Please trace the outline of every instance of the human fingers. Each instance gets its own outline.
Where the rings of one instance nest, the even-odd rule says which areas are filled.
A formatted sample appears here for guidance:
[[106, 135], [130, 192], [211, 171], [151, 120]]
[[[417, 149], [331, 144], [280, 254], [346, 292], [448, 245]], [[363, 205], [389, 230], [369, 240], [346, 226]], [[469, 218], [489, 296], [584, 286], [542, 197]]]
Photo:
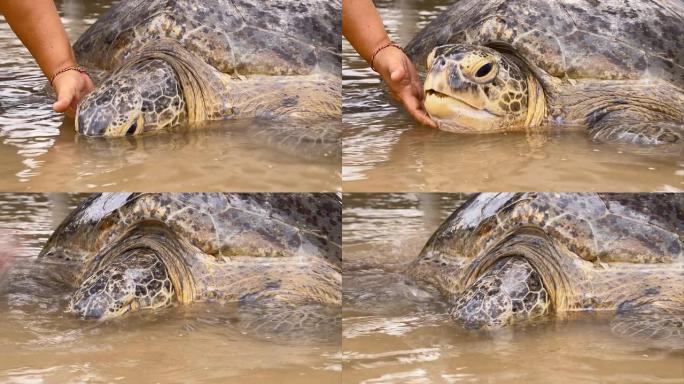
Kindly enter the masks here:
[[68, 88], [63, 90], [58, 91], [58, 95], [57, 100], [53, 105], [53, 109], [55, 112], [62, 113], [66, 112], [72, 103], [74, 99], [75, 95], [73, 88]]
[[417, 98], [413, 92], [407, 91], [400, 96], [400, 100], [404, 106], [407, 112], [416, 120], [420, 123], [437, 129], [437, 124], [431, 119], [424, 109], [423, 105], [421, 100]]

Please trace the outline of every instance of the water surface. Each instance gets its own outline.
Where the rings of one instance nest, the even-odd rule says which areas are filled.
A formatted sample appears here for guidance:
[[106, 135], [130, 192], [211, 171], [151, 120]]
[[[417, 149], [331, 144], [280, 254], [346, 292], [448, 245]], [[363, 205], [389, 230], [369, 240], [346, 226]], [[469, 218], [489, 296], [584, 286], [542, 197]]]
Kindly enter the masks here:
[[47, 274], [34, 259], [53, 230], [83, 196], [60, 194], [0, 194], [0, 238], [3, 242], [0, 251], [0, 383], [138, 382], [267, 383], [334, 383], [340, 381], [340, 353], [339, 330], [329, 335], [313, 335], [306, 333], [306, 338], [294, 340], [273, 335], [252, 335], [240, 327], [240, 312], [230, 305], [196, 303], [188, 306], [172, 308], [153, 314], [135, 314], [104, 323], [81, 320], [65, 312], [68, 292], [46, 279]]
[[[46, 91], [46, 80], [28, 52], [0, 16], [0, 96], [0, 191], [119, 191], [123, 190], [158, 191], [332, 191], [340, 189], [340, 169], [339, 122], [334, 122], [324, 145], [309, 140], [299, 141], [281, 133], [284, 128], [295, 134], [297, 130], [263, 122], [217, 122], [203, 129], [180, 132], [155, 134], [143, 137], [119, 139], [85, 139], [75, 134], [73, 122], [52, 111], [53, 96]], [[63, 0], [56, 2], [70, 38], [73, 43], [114, 1]]]
[[494, 332], [467, 331], [451, 322], [443, 301], [436, 292], [417, 286], [402, 273], [408, 263], [416, 258], [422, 247], [443, 220], [465, 199], [465, 195], [421, 194], [344, 194], [344, 238], [343, 308], [343, 383], [388, 383], [518, 383], [681, 383], [684, 377], [684, 346], [662, 348], [617, 337], [610, 332], [610, 315], [587, 314], [563, 320], [551, 320], [524, 326], [509, 327]]
[[[434, 191], [452, 192], [457, 191], [629, 191], [684, 190], [684, 153], [679, 149], [668, 150], [631, 147], [594, 143], [581, 131], [552, 131], [542, 134], [515, 133], [486, 135], [460, 135], [419, 126], [383, 92], [379, 78], [355, 52], [345, 39], [343, 45], [343, 167], [342, 176], [345, 192]], [[391, 39], [405, 46], [419, 30], [454, 1], [448, 0], [383, 0], [376, 2]]]

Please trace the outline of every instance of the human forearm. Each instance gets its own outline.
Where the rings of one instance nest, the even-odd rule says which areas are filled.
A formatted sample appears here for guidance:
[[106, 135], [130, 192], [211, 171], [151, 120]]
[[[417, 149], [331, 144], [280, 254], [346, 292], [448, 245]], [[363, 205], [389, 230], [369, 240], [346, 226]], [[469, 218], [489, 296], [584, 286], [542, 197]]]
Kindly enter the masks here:
[[342, 7], [342, 27], [344, 35], [358, 53], [382, 78], [387, 85], [392, 96], [403, 104], [406, 110], [418, 121], [429, 126], [436, 127], [436, 123], [430, 119], [422, 104], [423, 96], [422, 86], [413, 64], [400, 47], [391, 44], [379, 14], [371, 0], [343, 0]]
[[46, 76], [50, 78], [60, 69], [77, 64], [67, 36], [52, 0], [0, 0], [0, 10], [10, 26], [23, 43], [29, 50]]
[[76, 64], [74, 54], [56, 8], [52, 0], [0, 0], [0, 10], [4, 15], [6, 20], [16, 34], [29, 50], [46, 76], [50, 80], [57, 94], [57, 100], [53, 105], [53, 109], [58, 112], [64, 112], [69, 116], [73, 117], [75, 113], [77, 104], [82, 97], [93, 89], [93, 84], [88, 75], [72, 69]]
[[372, 1], [370, 0], [343, 0], [342, 15], [342, 26], [343, 34], [363, 59], [370, 63], [371, 57], [375, 50], [390, 42], [381, 19]]

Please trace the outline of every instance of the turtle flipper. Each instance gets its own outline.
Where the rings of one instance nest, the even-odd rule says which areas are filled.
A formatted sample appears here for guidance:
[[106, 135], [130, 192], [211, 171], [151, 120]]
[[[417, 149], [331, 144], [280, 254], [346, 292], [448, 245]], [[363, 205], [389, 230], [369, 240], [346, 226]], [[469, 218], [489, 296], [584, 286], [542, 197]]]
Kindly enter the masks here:
[[296, 120], [290, 121], [264, 121], [259, 124], [250, 127], [250, 137], [262, 145], [267, 145], [283, 152], [314, 160], [326, 158], [332, 161], [339, 160], [341, 153], [341, 148], [339, 144], [342, 131], [342, 126], [340, 121], [326, 119], [317, 121], [309, 120], [300, 121]]
[[147, 249], [137, 248], [126, 252], [117, 260], [99, 269], [86, 279], [72, 297], [70, 304], [70, 310], [82, 317], [89, 318], [105, 319], [142, 309], [148, 309], [164, 307], [171, 303], [175, 296], [174, 288], [165, 266], [155, 253]]
[[540, 317], [549, 312], [550, 302], [549, 296], [538, 273], [527, 260], [519, 257], [510, 257], [499, 261], [456, 298], [454, 305], [450, 313], [455, 320], [467, 328], [497, 328], [512, 323]]
[[237, 325], [241, 331], [255, 337], [291, 341], [302, 341], [327, 340], [341, 332], [341, 312], [339, 306], [329, 305], [318, 303], [290, 303], [286, 301], [277, 299], [267, 299], [256, 302], [240, 303], [239, 308], [239, 321]]
[[580, 91], [572, 95], [582, 95], [583, 101], [571, 97], [565, 102], [587, 108], [583, 113], [591, 136], [595, 141], [643, 145], [657, 145], [676, 144], [681, 145], [684, 141], [684, 95], [676, 88], [668, 84], [656, 83], [635, 83], [627, 81], [613, 81], [585, 84]]
[[[616, 335], [629, 338], [660, 342], [669, 342], [677, 344], [680, 347], [684, 346], [684, 312], [682, 307], [675, 302], [657, 300], [642, 304], [638, 304], [636, 300], [627, 300], [619, 305], [617, 309], [615, 318], [611, 322], [611, 330]], [[676, 307], [673, 307], [673, 302]]]
[[680, 144], [684, 143], [684, 123], [669, 120], [649, 121], [648, 117], [641, 116], [634, 111], [627, 110], [604, 113], [596, 112], [596, 117], [590, 117], [589, 120], [593, 120], [589, 131], [592, 139], [602, 142], [608, 142], [623, 143], [641, 145], [651, 145]]
[[633, 313], [631, 314], [619, 314], [611, 321], [611, 329], [616, 335], [634, 338], [656, 340], [668, 340], [679, 341], [680, 344], [684, 344], [684, 314], [658, 313]]

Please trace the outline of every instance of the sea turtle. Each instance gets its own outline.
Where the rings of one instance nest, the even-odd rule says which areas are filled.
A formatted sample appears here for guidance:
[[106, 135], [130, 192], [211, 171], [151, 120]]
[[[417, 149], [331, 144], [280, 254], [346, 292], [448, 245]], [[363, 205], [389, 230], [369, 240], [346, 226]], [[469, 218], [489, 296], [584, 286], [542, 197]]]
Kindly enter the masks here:
[[469, 328], [497, 328], [513, 323], [528, 321], [552, 314], [561, 317], [575, 311], [615, 311], [612, 329], [619, 334], [647, 336], [657, 339], [684, 340], [684, 194], [510, 193], [485, 193], [472, 196], [442, 224], [425, 246], [420, 255], [411, 265], [408, 273], [416, 280], [435, 287], [449, 300], [450, 314], [457, 322]]
[[592, 138], [599, 141], [653, 144], [684, 142], [684, 39], [684, 6], [680, 0], [606, 1], [584, 0], [460, 0], [433, 20], [412, 39], [405, 49], [416, 64], [427, 69], [424, 85], [426, 109], [443, 130], [458, 132], [493, 132], [523, 130], [540, 126], [574, 126], [587, 129]]
[[288, 326], [295, 327], [320, 318], [312, 309], [321, 307], [333, 313], [341, 305], [341, 198], [335, 194], [282, 194], [162, 193], [158, 194], [113, 193], [94, 195], [83, 202], [67, 217], [52, 235], [39, 256], [39, 261], [51, 271], [52, 280], [66, 284], [71, 292], [68, 309], [80, 317], [104, 320], [120, 316], [126, 313], [200, 301], [237, 303], [242, 306], [265, 308], [258, 322], [269, 322], [280, 330]]
[[341, 0], [309, 0], [294, 2], [287, 0], [260, 1], [252, 0], [123, 0], [112, 7], [79, 38], [74, 47], [79, 63], [110, 75], [78, 105], [75, 130], [86, 136], [123, 136], [158, 130], [180, 124], [232, 118], [290, 118], [305, 121], [324, 118], [339, 119], [341, 108], [340, 52], [341, 48]]

